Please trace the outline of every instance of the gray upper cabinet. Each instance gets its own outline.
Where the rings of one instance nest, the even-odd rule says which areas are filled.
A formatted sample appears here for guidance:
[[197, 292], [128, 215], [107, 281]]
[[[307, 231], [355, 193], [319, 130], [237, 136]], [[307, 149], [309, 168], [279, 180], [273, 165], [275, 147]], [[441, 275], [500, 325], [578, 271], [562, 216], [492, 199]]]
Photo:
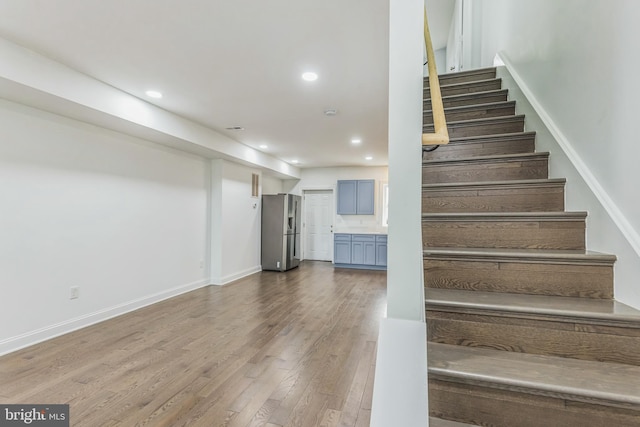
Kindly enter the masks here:
[[356, 214], [357, 210], [357, 180], [339, 180], [337, 184], [337, 214], [343, 215]]
[[375, 184], [374, 180], [358, 180], [357, 183], [357, 214], [361, 214], [374, 215], [374, 192]]
[[375, 184], [375, 180], [339, 180], [337, 184], [337, 214], [342, 215], [373, 215], [374, 211], [375, 199], [374, 194]]

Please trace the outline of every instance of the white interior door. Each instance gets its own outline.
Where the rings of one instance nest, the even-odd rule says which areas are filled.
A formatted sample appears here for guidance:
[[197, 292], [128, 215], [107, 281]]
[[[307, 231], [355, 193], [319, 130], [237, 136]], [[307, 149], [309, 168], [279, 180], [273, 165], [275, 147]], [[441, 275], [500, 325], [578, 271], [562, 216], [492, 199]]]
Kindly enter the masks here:
[[303, 224], [305, 241], [305, 248], [304, 259], [315, 260], [331, 261], [333, 254], [333, 220], [334, 216], [333, 199], [333, 190], [306, 190], [304, 193], [304, 220]]

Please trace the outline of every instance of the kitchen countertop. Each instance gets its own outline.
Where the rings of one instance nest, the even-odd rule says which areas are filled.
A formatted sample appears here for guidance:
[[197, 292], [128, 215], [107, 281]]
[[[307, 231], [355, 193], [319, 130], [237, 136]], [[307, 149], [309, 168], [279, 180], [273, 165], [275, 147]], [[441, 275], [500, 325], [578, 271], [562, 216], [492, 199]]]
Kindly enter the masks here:
[[385, 231], [369, 231], [349, 230], [334, 230], [334, 234], [365, 234], [382, 235], [386, 235], [389, 234]]

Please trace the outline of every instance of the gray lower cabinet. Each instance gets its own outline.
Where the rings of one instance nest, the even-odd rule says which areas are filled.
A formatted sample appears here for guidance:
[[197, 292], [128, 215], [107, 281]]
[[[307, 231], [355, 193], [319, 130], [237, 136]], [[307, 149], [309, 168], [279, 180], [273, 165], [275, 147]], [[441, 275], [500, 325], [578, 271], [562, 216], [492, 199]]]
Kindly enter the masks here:
[[375, 262], [377, 266], [387, 266], [387, 235], [376, 235], [376, 241], [375, 245], [376, 245], [375, 252], [376, 260]]
[[387, 239], [387, 235], [365, 234], [354, 234], [338, 233], [334, 235], [334, 264], [339, 267], [356, 268], [386, 269], [387, 249], [386, 245]]
[[339, 264], [350, 264], [351, 262], [352, 245], [351, 242], [351, 234], [334, 234], [334, 263]]

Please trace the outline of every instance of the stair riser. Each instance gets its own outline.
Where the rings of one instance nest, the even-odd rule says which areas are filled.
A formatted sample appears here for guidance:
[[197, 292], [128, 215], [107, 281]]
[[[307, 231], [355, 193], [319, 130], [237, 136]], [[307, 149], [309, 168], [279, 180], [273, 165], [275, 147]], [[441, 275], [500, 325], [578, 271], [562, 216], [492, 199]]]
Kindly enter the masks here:
[[537, 156], [529, 159], [515, 159], [506, 161], [486, 162], [475, 162], [450, 164], [428, 164], [423, 166], [422, 171], [422, 184], [455, 183], [512, 180], [545, 179], [548, 177], [548, 158]]
[[[461, 345], [505, 351], [563, 357], [585, 360], [640, 365], [640, 329], [611, 326], [598, 326], [586, 319], [576, 322], [565, 322], [541, 315], [536, 318], [514, 317], [506, 317], [510, 313], [494, 312], [490, 315], [471, 314], [460, 311], [435, 311], [427, 307], [427, 317], [428, 339], [433, 342], [454, 345]], [[470, 310], [472, 314], [478, 310]]]
[[[497, 91], [481, 92], [463, 96], [443, 97], [443, 104], [444, 108], [474, 105], [499, 102], [503, 102], [507, 100], [508, 94], [508, 90], [501, 90]], [[423, 102], [423, 111], [432, 110], [431, 100], [426, 98]]]
[[442, 145], [432, 152], [423, 152], [423, 160], [451, 159], [460, 158], [465, 158], [477, 156], [483, 156], [509, 154], [531, 153], [535, 151], [535, 136], [525, 138], [503, 139], [478, 143], [452, 142], [447, 145]]
[[564, 186], [557, 187], [542, 187], [506, 189], [464, 189], [444, 191], [440, 190], [422, 190], [422, 213], [500, 212], [556, 212], [564, 210]]
[[[446, 85], [457, 84], [482, 80], [496, 79], [496, 69], [489, 69], [487, 70], [478, 70], [477, 72], [467, 73], [454, 73], [439, 75], [438, 78], [440, 85]], [[424, 80], [424, 86], [428, 87], [429, 83], [429, 79], [427, 76]]]
[[544, 221], [530, 220], [526, 221], [492, 220], [477, 221], [453, 220], [422, 220], [423, 247], [493, 248], [522, 249], [532, 248], [543, 249], [585, 249], [585, 221], [566, 221], [560, 220]]
[[500, 390], [490, 384], [461, 384], [441, 379], [429, 378], [429, 411], [431, 416], [439, 417], [477, 425], [503, 427], [538, 427], [542, 426], [565, 427], [630, 427], [640, 425], [640, 412], [634, 410], [580, 402], [561, 396], [538, 395], [519, 390]]
[[[479, 136], [511, 133], [524, 132], [524, 119], [520, 117], [507, 120], [488, 120], [483, 122], [459, 123], [448, 123], [447, 127], [450, 138], [461, 138]], [[430, 133], [434, 131], [433, 125], [427, 125], [423, 127], [423, 133]]]
[[[445, 117], [447, 122], [477, 119], [515, 115], [515, 104], [505, 104], [507, 105], [493, 106], [487, 106], [470, 109], [445, 111]], [[433, 117], [432, 112], [426, 112], [423, 116], [423, 125], [433, 124]]]
[[[496, 90], [501, 89], [501, 80], [496, 79], [494, 80], [482, 81], [475, 83], [467, 83], [459, 85], [445, 86], [441, 85], [441, 97], [463, 94]], [[423, 99], [431, 98], [429, 86], [427, 84], [423, 91]]]
[[470, 261], [462, 259], [435, 259], [424, 256], [424, 282], [426, 287], [432, 288], [490, 292], [496, 292], [604, 299], [613, 299], [613, 265], [558, 264], [547, 262], [520, 262], [513, 260], [500, 260], [490, 261], [484, 260]]

